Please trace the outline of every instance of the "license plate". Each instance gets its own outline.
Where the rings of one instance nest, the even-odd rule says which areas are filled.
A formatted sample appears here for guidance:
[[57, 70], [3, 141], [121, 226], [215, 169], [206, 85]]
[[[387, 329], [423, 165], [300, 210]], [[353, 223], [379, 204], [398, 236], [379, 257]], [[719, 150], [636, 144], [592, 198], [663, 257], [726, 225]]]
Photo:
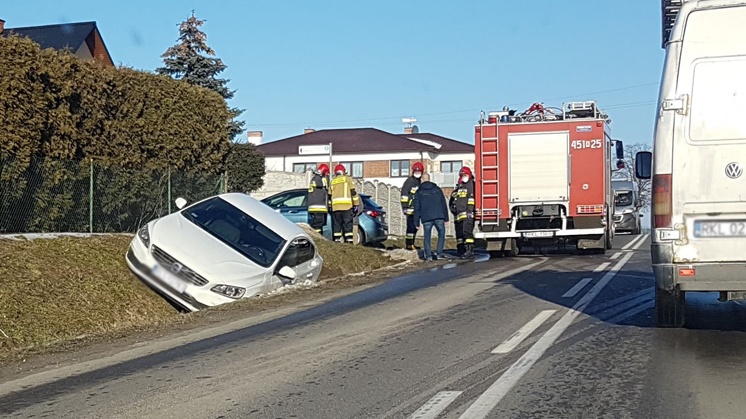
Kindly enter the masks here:
[[706, 222], [695, 222], [695, 227], [694, 236], [700, 238], [723, 237], [746, 237], [746, 221], [715, 221], [713, 222], [710, 221]]
[[183, 293], [186, 289], [187, 284], [182, 280], [170, 272], [157, 265], [153, 269], [153, 273], [156, 277], [175, 290], [180, 293]]
[[549, 238], [554, 237], [554, 232], [552, 231], [541, 231], [537, 232], [526, 232], [522, 235], [526, 238]]

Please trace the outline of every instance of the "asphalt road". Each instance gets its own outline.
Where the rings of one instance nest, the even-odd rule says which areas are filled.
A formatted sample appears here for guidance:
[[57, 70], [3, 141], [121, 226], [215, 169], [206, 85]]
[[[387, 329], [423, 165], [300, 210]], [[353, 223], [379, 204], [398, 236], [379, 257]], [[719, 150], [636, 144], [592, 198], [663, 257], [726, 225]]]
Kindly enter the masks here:
[[746, 305], [716, 302], [717, 295], [688, 295], [688, 327], [681, 329], [656, 329], [653, 324], [653, 286], [647, 242], [633, 236], [617, 237], [615, 249], [604, 256], [536, 255], [449, 266], [397, 278], [386, 283], [303, 312], [106, 367], [76, 372], [55, 382], [21, 388], [12, 393], [0, 393], [0, 416], [29, 418], [523, 418], [746, 418]]

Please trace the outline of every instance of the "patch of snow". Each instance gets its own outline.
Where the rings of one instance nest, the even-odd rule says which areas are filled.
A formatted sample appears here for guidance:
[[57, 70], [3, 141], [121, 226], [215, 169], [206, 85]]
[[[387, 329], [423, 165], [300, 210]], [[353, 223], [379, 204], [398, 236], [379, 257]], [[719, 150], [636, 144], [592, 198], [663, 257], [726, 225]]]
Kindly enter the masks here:
[[313, 288], [318, 286], [317, 282], [310, 280], [306, 280], [296, 284], [288, 284], [269, 292], [265, 294], [261, 295], [261, 297], [268, 297], [276, 295], [282, 294], [293, 291]]
[[125, 233], [19, 233], [17, 234], [8, 234], [0, 235], [0, 239], [18, 240], [25, 240], [32, 241], [36, 239], [55, 239], [63, 237], [88, 238], [96, 236], [108, 236], [121, 235], [133, 237], [135, 234]]

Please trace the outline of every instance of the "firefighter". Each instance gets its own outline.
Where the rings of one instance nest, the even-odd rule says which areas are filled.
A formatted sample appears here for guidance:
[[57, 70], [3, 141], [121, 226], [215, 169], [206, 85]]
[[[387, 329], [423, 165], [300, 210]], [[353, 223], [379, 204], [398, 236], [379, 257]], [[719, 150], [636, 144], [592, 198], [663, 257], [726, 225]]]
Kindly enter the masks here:
[[474, 226], [475, 192], [474, 178], [471, 170], [467, 167], [463, 167], [459, 173], [459, 181], [451, 196], [449, 207], [455, 218], [455, 226], [457, 241], [458, 255], [465, 259], [469, 259], [474, 257], [474, 237], [473, 232]]
[[329, 166], [326, 164], [321, 164], [313, 172], [308, 192], [308, 209], [310, 217], [310, 223], [312, 228], [318, 233], [323, 235], [323, 228], [326, 223], [328, 212], [328, 205], [329, 191], [328, 182]]
[[424, 172], [424, 166], [419, 161], [412, 166], [413, 175], [407, 178], [401, 190], [401, 204], [403, 212], [406, 218], [406, 238], [405, 247], [409, 250], [416, 250], [414, 243], [417, 230], [416, 220], [414, 218], [414, 207], [413, 202], [415, 194], [420, 186], [422, 173]]
[[333, 227], [334, 241], [341, 242], [353, 243], [353, 219], [359, 207], [359, 197], [356, 191], [354, 183], [351, 177], [347, 175], [345, 167], [340, 164], [335, 167], [335, 176], [331, 183], [329, 191], [331, 198], [333, 220]]

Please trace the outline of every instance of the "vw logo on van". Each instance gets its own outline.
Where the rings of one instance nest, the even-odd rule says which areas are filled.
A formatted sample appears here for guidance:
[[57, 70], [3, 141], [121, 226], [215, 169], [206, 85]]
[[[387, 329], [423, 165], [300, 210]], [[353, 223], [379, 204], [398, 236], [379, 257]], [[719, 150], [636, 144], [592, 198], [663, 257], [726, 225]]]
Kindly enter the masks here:
[[741, 165], [739, 163], [733, 162], [727, 165], [725, 169], [725, 172], [728, 177], [732, 179], [736, 179], [743, 175], [743, 169]]

